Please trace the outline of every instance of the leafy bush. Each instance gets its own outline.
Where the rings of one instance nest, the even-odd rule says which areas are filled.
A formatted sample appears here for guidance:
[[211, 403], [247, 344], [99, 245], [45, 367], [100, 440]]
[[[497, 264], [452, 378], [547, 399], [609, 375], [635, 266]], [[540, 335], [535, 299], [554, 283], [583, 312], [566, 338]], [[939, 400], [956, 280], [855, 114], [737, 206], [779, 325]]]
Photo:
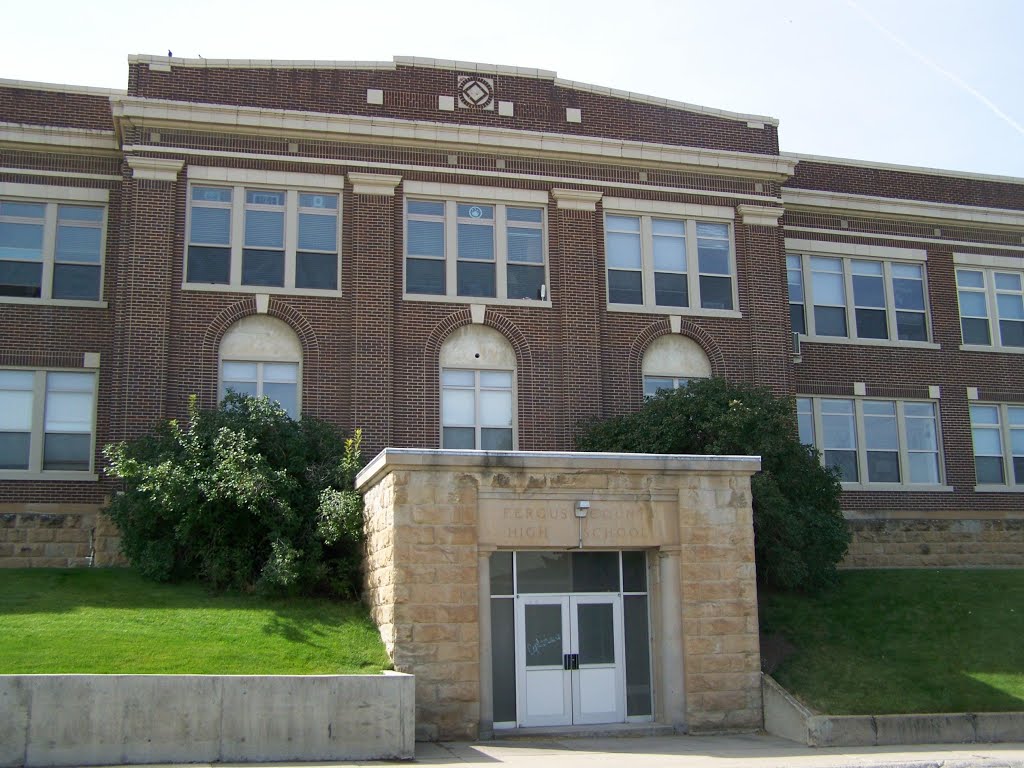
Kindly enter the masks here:
[[107, 445], [108, 473], [125, 483], [105, 510], [121, 531], [121, 548], [131, 563], [145, 576], [158, 581], [198, 578], [216, 587], [294, 594], [324, 593], [348, 597], [358, 593], [363, 499], [352, 488], [360, 463], [359, 431], [347, 441], [333, 425], [308, 417], [293, 421], [275, 402], [230, 393], [218, 410], [199, 411], [192, 398], [187, 427], [173, 420], [162, 423], [154, 433], [127, 443]]
[[798, 442], [793, 400], [776, 396], [767, 390], [714, 378], [690, 381], [689, 385], [649, 400], [639, 412], [591, 424], [577, 442], [580, 450], [652, 453], [761, 455], [763, 469], [751, 480], [758, 579], [764, 584], [780, 588], [813, 590], [835, 582], [837, 564], [847, 550], [850, 536], [839, 509], [840, 484], [835, 472], [822, 466], [817, 451]]

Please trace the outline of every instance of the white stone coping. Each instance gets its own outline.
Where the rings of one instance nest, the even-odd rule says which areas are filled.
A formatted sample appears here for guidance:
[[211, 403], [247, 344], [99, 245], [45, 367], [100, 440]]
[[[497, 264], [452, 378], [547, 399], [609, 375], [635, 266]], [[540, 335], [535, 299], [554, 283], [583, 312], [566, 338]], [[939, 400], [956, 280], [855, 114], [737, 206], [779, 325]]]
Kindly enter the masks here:
[[497, 451], [446, 449], [385, 448], [364, 467], [356, 477], [355, 486], [357, 490], [366, 490], [388, 473], [404, 469], [439, 469], [462, 468], [480, 470], [504, 470], [531, 469], [581, 472], [592, 471], [600, 472], [615, 471], [641, 472], [656, 471], [671, 473], [679, 472], [753, 474], [761, 469], [761, 456], [736, 456], [591, 452]]
[[927, 167], [920, 167], [846, 158], [789, 152], [780, 152], [780, 156], [786, 157], [794, 160], [836, 165], [849, 166], [859, 168], [868, 168], [923, 175], [929, 175], [1016, 184], [1024, 184], [1024, 178], [1009, 176], [977, 173]]
[[78, 93], [101, 96], [124, 95], [128, 92], [123, 89], [114, 89], [68, 84], [60, 84], [0, 78], [0, 87], [19, 88], [21, 89], [63, 93]]
[[342, 69], [383, 70], [393, 71], [399, 66], [439, 69], [495, 75], [505, 75], [543, 80], [563, 88], [672, 109], [709, 115], [749, 123], [778, 126], [780, 121], [773, 117], [735, 112], [560, 78], [555, 71], [534, 68], [412, 56], [394, 56], [392, 61], [332, 61], [253, 59], [195, 59], [146, 55], [128, 56], [129, 63], [145, 63], [156, 71], [169, 71], [171, 67], [225, 68]]
[[110, 150], [115, 152], [118, 148], [118, 143], [113, 130], [99, 129], [84, 129], [59, 126], [40, 125], [6, 122], [0, 122], [0, 143], [12, 143], [72, 147], [80, 149]]
[[927, 250], [908, 246], [904, 248], [869, 244], [842, 242], [833, 242], [787, 237], [785, 241], [785, 247], [787, 251], [799, 253], [846, 256], [852, 256], [909, 261], [927, 261]]
[[826, 209], [832, 212], [848, 212], [854, 214], [897, 217], [939, 222], [953, 222], [989, 226], [1024, 228], [1024, 210], [1019, 210], [932, 202], [908, 199], [841, 193], [828, 191], [784, 188], [781, 193], [786, 209], [797, 208]]
[[587, 156], [618, 162], [635, 162], [682, 166], [720, 174], [752, 176], [782, 180], [792, 175], [796, 162], [778, 156], [627, 140], [498, 127], [474, 126], [419, 120], [247, 107], [131, 97], [111, 98], [111, 108], [115, 123], [142, 121], [153, 127], [160, 125], [182, 126], [213, 125], [240, 130], [266, 131], [294, 136], [300, 134], [412, 144], [438, 144], [456, 147], [491, 148], [505, 152], [553, 154], [562, 157]]

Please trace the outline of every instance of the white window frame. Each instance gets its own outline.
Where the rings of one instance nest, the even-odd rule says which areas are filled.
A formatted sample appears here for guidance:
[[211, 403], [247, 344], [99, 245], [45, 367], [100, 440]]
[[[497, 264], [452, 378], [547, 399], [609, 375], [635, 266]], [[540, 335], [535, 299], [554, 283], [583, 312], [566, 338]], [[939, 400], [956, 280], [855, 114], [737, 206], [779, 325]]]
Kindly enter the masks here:
[[[38, 369], [6, 367], [2, 371], [14, 371], [33, 374], [31, 427], [29, 449], [29, 465], [27, 469], [0, 469], [0, 480], [49, 480], [72, 481], [97, 481], [98, 476], [95, 470], [95, 458], [97, 435], [97, 414], [99, 395], [99, 379], [97, 370], [85, 368], [56, 368]], [[47, 387], [47, 376], [51, 373], [72, 373], [92, 377], [93, 383], [91, 412], [89, 414], [90, 426], [89, 469], [80, 471], [72, 470], [43, 470], [43, 456], [46, 431], [45, 427]]]
[[[547, 191], [521, 190], [405, 180], [403, 184], [403, 269], [402, 280], [403, 300], [551, 307], [550, 263], [548, 241]], [[444, 237], [445, 292], [435, 294], [408, 292], [406, 275], [408, 259], [408, 223], [410, 219], [408, 203], [411, 199], [444, 203]], [[494, 207], [495, 265], [495, 297], [458, 295], [458, 206], [474, 203]], [[541, 211], [540, 225], [543, 255], [544, 280], [543, 284], [544, 298], [507, 298], [508, 244], [506, 210], [510, 208], [535, 208]], [[513, 226], [531, 228], [530, 224], [514, 222]]]
[[[610, 299], [607, 257], [607, 247], [605, 244], [605, 264], [606, 304], [609, 311], [677, 315], [724, 317], [742, 317], [739, 305], [738, 276], [735, 241], [735, 210], [729, 207], [611, 197], [605, 197], [601, 203], [605, 216], [602, 222], [602, 238], [606, 239], [608, 215], [640, 218], [642, 291], [643, 299], [641, 304], [614, 303]], [[653, 219], [684, 221], [685, 227], [686, 270], [688, 306], [669, 306], [656, 304], [655, 284]], [[701, 306], [700, 280], [697, 229], [697, 223], [726, 225], [728, 233], [729, 259], [729, 277], [732, 293], [732, 309], [710, 309]]]
[[[871, 491], [878, 490], [920, 491], [952, 491], [951, 487], [944, 484], [945, 472], [939, 401], [934, 399], [901, 399], [878, 397], [811, 396], [801, 395], [796, 397], [796, 409], [799, 416], [802, 401], [810, 401], [814, 443], [814, 447], [819, 451], [822, 465], [826, 466], [825, 459], [824, 434], [821, 404], [823, 400], [852, 402], [855, 434], [857, 464], [859, 480], [855, 482], [842, 481], [842, 489]], [[865, 424], [864, 402], [877, 402], [894, 403], [897, 430], [900, 477], [900, 483], [868, 481], [867, 444], [867, 432]], [[937, 473], [938, 483], [910, 483], [910, 454], [920, 452], [909, 450], [906, 425], [905, 406], [909, 403], [931, 404], [935, 421]]]
[[[926, 252], [921, 250], [839, 243], [821, 243], [786, 238], [787, 272], [790, 257], [799, 258], [801, 281], [803, 289], [803, 312], [805, 332], [800, 334], [801, 340], [819, 343], [894, 346], [931, 349], [940, 349], [933, 340], [926, 260]], [[816, 331], [814, 313], [814, 292], [811, 258], [825, 258], [837, 260], [840, 264], [844, 291], [844, 310], [847, 332], [845, 336], [818, 335]], [[883, 339], [857, 336], [856, 306], [853, 284], [853, 262], [880, 262], [885, 296], [885, 314], [889, 338]], [[893, 265], [920, 266], [926, 340], [903, 340], [898, 338], [897, 311], [919, 312], [915, 310], [898, 310], [895, 301]], [[794, 302], [787, 299], [790, 308], [802, 302]]]
[[226, 357], [221, 357], [218, 378], [218, 402], [222, 401], [226, 395], [225, 386], [224, 366], [228, 363], [256, 365], [256, 396], [261, 397], [265, 395], [264, 386], [265, 382], [264, 369], [266, 365], [289, 365], [295, 367], [296, 375], [295, 387], [296, 391], [296, 412], [292, 418], [297, 419], [301, 418], [302, 408], [302, 363], [298, 361]]
[[[999, 432], [1000, 446], [1004, 483], [978, 483], [975, 487], [975, 491], [982, 492], [1011, 492], [1024, 493], [1024, 478], [1017, 482], [1014, 471], [1013, 460], [1014, 456], [1019, 454], [1014, 454], [1012, 444], [1012, 432], [1024, 432], [1024, 425], [1011, 425], [1009, 417], [1011, 408], [1024, 412], [1024, 403], [1010, 403], [972, 400], [967, 405], [972, 406], [992, 407], [997, 409], [999, 422], [996, 426]], [[969, 413], [972, 432], [972, 461], [976, 464], [977, 453], [973, 443], [973, 431], [975, 427], [973, 415]], [[982, 428], [993, 428], [992, 424], [985, 423]]]
[[[474, 421], [472, 425], [468, 424], [446, 425], [455, 428], [474, 428], [474, 450], [481, 450], [481, 434], [484, 427], [481, 421], [481, 389], [490, 389], [481, 387], [481, 373], [508, 373], [511, 378], [510, 392], [512, 405], [511, 410], [512, 450], [518, 450], [518, 409], [517, 380], [516, 369], [479, 367], [475, 368], [454, 366], [440, 368], [439, 385], [439, 419], [440, 423], [439, 442], [443, 449], [444, 443], [445, 415], [444, 410], [444, 392], [446, 388], [444, 381], [444, 371], [460, 371], [473, 373], [474, 377], [473, 391], [474, 395]], [[451, 387], [457, 390], [466, 390], [468, 387]]]
[[[15, 304], [45, 304], [60, 306], [107, 308], [107, 303], [104, 299], [104, 287], [109, 206], [109, 190], [98, 189], [0, 182], [0, 199], [16, 203], [41, 204], [46, 206], [43, 228], [41, 291], [40, 297], [0, 296], [0, 303]], [[62, 205], [97, 207], [102, 208], [100, 227], [100, 247], [98, 299], [79, 299], [53, 298], [53, 275], [56, 262], [57, 209]]]
[[[190, 166], [188, 170], [182, 285], [186, 290], [294, 295], [341, 296], [343, 271], [342, 254], [344, 177], [331, 175]], [[285, 192], [284, 223], [284, 286], [247, 285], [242, 283], [242, 266], [245, 231], [245, 213], [247, 208], [259, 208], [256, 204], [246, 205], [246, 191], [261, 190]], [[230, 208], [229, 258], [229, 283], [188, 282], [188, 264], [193, 204], [192, 195], [195, 187], [231, 188], [232, 201], [214, 207]], [[337, 289], [295, 287], [299, 213], [303, 211], [299, 204], [301, 194], [337, 196]]]
[[[985, 351], [1015, 354], [1024, 354], [1024, 346], [1011, 346], [1003, 344], [997, 300], [996, 296], [1000, 293], [1016, 294], [1016, 292], [997, 289], [995, 285], [995, 273], [1013, 274], [1019, 277], [1024, 287], [1024, 259], [1000, 256], [969, 254], [954, 254], [954, 282], [956, 287], [958, 300], [958, 316], [961, 322], [961, 351]], [[962, 322], [964, 318], [960, 305], [960, 291], [984, 293], [986, 305], [990, 344], [964, 343]], [[984, 289], [961, 288], [959, 284], [959, 274], [962, 270], [979, 272], [983, 273]]]

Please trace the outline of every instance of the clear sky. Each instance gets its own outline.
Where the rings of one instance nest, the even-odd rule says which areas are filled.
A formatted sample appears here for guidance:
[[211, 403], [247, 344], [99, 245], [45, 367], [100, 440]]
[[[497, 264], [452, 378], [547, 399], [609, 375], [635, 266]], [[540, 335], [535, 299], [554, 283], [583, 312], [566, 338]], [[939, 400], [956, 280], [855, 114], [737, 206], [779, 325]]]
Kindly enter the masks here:
[[128, 54], [138, 53], [186, 57], [389, 61], [398, 54], [542, 68], [568, 79], [697, 104], [778, 118], [783, 151], [1024, 177], [1024, 0], [635, 0], [615, 2], [604, 0], [381, 0], [377, 2], [282, 0], [170, 0], [158, 4], [115, 0], [6, 2], [0, 61], [0, 78], [126, 88]]

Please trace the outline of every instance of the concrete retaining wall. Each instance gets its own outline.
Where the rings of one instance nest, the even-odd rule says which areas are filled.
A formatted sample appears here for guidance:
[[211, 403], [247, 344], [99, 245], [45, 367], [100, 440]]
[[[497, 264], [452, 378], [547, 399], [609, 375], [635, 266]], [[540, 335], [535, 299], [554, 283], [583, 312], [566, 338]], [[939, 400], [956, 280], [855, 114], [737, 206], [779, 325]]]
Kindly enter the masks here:
[[414, 754], [414, 677], [387, 672], [382, 675], [327, 676], [78, 675], [0, 675], [0, 767], [14, 767], [209, 762], [412, 759]]
[[922, 744], [1024, 742], [1024, 712], [989, 713], [919, 714], [848, 716], [816, 715], [802, 705], [769, 676], [763, 675], [765, 730], [772, 734], [814, 747], [884, 746]]

